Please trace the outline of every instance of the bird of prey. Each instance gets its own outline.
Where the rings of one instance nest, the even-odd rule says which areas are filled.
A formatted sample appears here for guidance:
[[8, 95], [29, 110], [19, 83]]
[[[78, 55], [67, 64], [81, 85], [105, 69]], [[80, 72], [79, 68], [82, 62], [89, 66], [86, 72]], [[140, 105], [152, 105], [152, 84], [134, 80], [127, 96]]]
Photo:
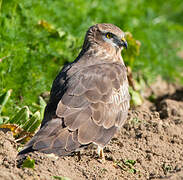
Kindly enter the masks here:
[[40, 129], [19, 154], [23, 154], [35, 151], [39, 151], [45, 153], [53, 153], [59, 156], [69, 155], [78, 150], [92, 143], [96, 144], [98, 147], [98, 152], [100, 157], [104, 158], [103, 149], [113, 136], [118, 129], [122, 126], [127, 117], [130, 97], [128, 90], [128, 84], [126, 68], [121, 55], [121, 51], [123, 48], [127, 48], [127, 44], [124, 32], [116, 26], [112, 24], [102, 23], [104, 24], [97, 24], [89, 28], [86, 34], [82, 49], [77, 58], [72, 63], [65, 65], [54, 81], [52, 87], [49, 101], [45, 109], [44, 117]]

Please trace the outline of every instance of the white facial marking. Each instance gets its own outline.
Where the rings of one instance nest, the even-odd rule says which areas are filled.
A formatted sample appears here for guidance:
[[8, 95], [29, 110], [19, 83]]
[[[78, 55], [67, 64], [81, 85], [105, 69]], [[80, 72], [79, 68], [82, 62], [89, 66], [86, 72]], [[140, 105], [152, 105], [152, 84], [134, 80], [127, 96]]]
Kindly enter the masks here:
[[104, 41], [110, 44], [114, 47], [118, 47], [117, 46], [112, 40], [112, 39], [113, 38], [109, 39], [104, 35], [102, 36]]

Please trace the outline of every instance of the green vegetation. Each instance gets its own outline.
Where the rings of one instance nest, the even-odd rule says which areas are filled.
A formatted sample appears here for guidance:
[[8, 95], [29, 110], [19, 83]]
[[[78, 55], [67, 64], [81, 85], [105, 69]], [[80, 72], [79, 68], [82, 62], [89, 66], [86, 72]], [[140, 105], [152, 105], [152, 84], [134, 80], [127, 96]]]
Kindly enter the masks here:
[[35, 160], [34, 159], [30, 159], [30, 158], [31, 157], [27, 156], [26, 160], [23, 161], [22, 167], [25, 168], [29, 168], [34, 169], [35, 165]]
[[123, 159], [119, 160], [114, 162], [115, 167], [119, 168], [124, 171], [127, 171], [131, 173], [136, 174], [140, 172], [134, 167], [136, 163], [136, 161], [134, 160], [121, 160]]
[[70, 178], [66, 177], [57, 176], [53, 176], [54, 179], [63, 180], [72, 180]]
[[34, 113], [33, 113], [29, 110], [28, 106], [25, 106], [21, 108], [18, 106], [16, 106], [16, 110], [14, 110], [14, 113], [11, 117], [8, 113], [8, 116], [3, 116], [1, 113], [4, 109], [6, 104], [9, 100], [11, 95], [12, 90], [8, 90], [8, 91], [4, 93], [0, 96], [0, 128], [5, 128], [11, 130], [13, 134], [16, 139], [16, 141], [26, 142], [31, 138], [37, 129], [40, 125], [43, 118], [45, 106], [46, 106], [46, 102], [44, 101], [42, 97], [39, 97], [39, 104], [33, 103], [33, 106], [38, 110]]
[[37, 110], [32, 104], [38, 100], [38, 96], [42, 93], [50, 90], [52, 82], [64, 63], [73, 61], [79, 52], [81, 48], [85, 33], [88, 27], [96, 23], [106, 22], [115, 24], [124, 30], [129, 32], [141, 43], [139, 55], [133, 58], [125, 52], [125, 60], [131, 67], [135, 77], [141, 76], [150, 83], [158, 74], [169, 80], [177, 80], [183, 83], [183, 79], [181, 75], [183, 67], [183, 60], [179, 57], [183, 49], [183, 0], [171, 0], [167, 1], [159, 0], [150, 1], [142, 0], [137, 1], [121, 0], [115, 0], [111, 1], [101, 0], [43, 0], [36, 1], [32, 0], [0, 0], [0, 95], [12, 88], [12, 94], [10, 99], [2, 110], [2, 115], [14, 115], [18, 105], [21, 107], [28, 105], [33, 113]]

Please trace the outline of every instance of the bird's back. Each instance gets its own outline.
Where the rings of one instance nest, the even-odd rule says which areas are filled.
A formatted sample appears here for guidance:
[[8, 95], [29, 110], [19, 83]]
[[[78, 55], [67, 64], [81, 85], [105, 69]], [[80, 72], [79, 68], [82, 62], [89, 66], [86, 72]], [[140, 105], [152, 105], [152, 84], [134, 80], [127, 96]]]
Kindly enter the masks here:
[[122, 64], [116, 63], [102, 63], [88, 66], [81, 68], [70, 76], [68, 70], [72, 71], [72, 66], [68, 68], [66, 72], [64, 68], [54, 81], [52, 90], [55, 86], [58, 88], [51, 91], [50, 100], [45, 111], [44, 119], [41, 128], [38, 132], [28, 144], [27, 147], [32, 147], [32, 150], [36, 150], [47, 153], [54, 153], [60, 155], [67, 155], [83, 146], [87, 145], [93, 142], [103, 147], [107, 144], [119, 127], [121, 127], [127, 116], [129, 105], [128, 82], [127, 83], [126, 69]]

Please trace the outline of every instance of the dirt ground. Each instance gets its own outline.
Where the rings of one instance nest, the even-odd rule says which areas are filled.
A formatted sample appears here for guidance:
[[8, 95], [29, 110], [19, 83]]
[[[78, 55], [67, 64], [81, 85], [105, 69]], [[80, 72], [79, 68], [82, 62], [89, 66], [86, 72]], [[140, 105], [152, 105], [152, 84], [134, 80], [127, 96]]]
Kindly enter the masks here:
[[108, 180], [112, 180], [125, 179], [129, 180], [142, 179], [152, 179], [179, 180], [183, 179], [183, 88], [163, 82], [163, 81], [156, 83], [143, 94], [148, 97], [153, 92], [158, 97], [154, 103], [145, 100], [143, 105], [135, 109], [131, 109], [129, 113], [128, 119], [122, 128], [105, 148], [105, 162], [101, 162], [96, 155], [94, 146], [90, 146], [86, 149], [81, 151], [81, 159], [77, 155], [66, 157], [51, 157], [37, 152], [30, 154], [31, 158], [35, 159], [35, 169], [17, 167], [17, 162], [16, 160], [18, 144], [16, 144], [10, 132], [5, 133], [0, 130], [0, 179], [5, 180], [17, 180], [21, 179], [30, 180], [35, 179], [48, 180], [55, 179], [53, 176], [67, 177], [72, 180], [88, 179], [95, 180], [103, 179]]

